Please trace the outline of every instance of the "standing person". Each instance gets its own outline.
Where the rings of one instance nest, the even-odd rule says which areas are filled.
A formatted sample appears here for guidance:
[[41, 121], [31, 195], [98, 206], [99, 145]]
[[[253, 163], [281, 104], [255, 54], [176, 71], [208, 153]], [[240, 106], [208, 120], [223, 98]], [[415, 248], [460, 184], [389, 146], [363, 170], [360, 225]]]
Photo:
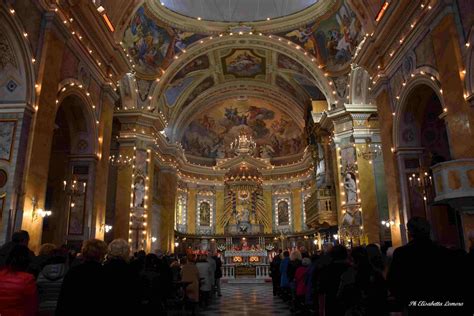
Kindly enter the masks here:
[[215, 279], [216, 267], [216, 263], [212, 256], [208, 255], [210, 256], [207, 256], [207, 260], [210, 266], [211, 271], [210, 280], [211, 287], [210, 296], [213, 297], [215, 289]]
[[[106, 280], [104, 276], [102, 264], [107, 250], [107, 245], [102, 240], [92, 239], [84, 242], [81, 252], [82, 254], [83, 262], [71, 268], [66, 275], [63, 281], [56, 310], [56, 316], [79, 316], [93, 314], [107, 314], [107, 310], [105, 304], [110, 304], [104, 299], [105, 282]], [[77, 300], [81, 297], [81, 301]]]
[[44, 316], [49, 315], [54, 315], [63, 280], [67, 271], [66, 258], [66, 254], [57, 248], [50, 253], [50, 258], [44, 262], [44, 266], [37, 278], [37, 284], [40, 304], [39, 307], [40, 315]]
[[194, 316], [196, 306], [199, 301], [199, 271], [194, 262], [193, 256], [190, 253], [187, 258], [182, 258], [183, 264], [181, 270], [181, 281], [189, 284], [185, 286], [186, 303], [191, 306], [192, 313]]
[[387, 288], [385, 280], [381, 271], [373, 266], [370, 262], [369, 254], [367, 249], [362, 247], [357, 247], [352, 249], [351, 254], [353, 265], [342, 275], [337, 296], [339, 305], [344, 306], [345, 311], [345, 315], [357, 315], [361, 314], [370, 315], [388, 315], [387, 300]]
[[0, 270], [0, 314], [3, 316], [36, 316], [38, 307], [37, 289], [34, 276], [26, 272], [31, 259], [29, 249], [24, 245], [17, 244], [11, 248], [8, 255], [5, 259], [5, 265]]
[[[9, 252], [17, 245], [22, 245], [28, 247], [29, 242], [30, 238], [28, 232], [24, 230], [19, 230], [21, 231], [15, 232], [12, 235], [11, 241], [4, 244], [0, 249], [0, 267], [4, 265], [5, 265]], [[30, 267], [33, 262], [35, 258], [35, 254], [30, 250], [29, 249], [30, 263]], [[30, 271], [32, 272], [36, 275], [35, 271]]]
[[318, 286], [319, 296], [319, 302], [320, 314], [330, 316], [335, 316], [344, 315], [344, 310], [342, 306], [338, 304], [337, 295], [342, 274], [350, 267], [347, 261], [348, 256], [346, 247], [342, 245], [335, 245], [329, 252], [331, 262], [326, 266], [322, 268], [319, 274], [319, 282]]
[[306, 278], [310, 264], [311, 264], [311, 259], [305, 257], [302, 261], [302, 265], [298, 267], [297, 268], [296, 270], [294, 280], [295, 278], [296, 296], [296, 305], [298, 309], [303, 309], [305, 304], [305, 300], [307, 291], [308, 290], [306, 282]]
[[220, 297], [222, 296], [221, 289], [220, 279], [222, 278], [222, 262], [220, 258], [216, 255], [214, 255], [213, 258], [216, 263], [215, 278], [215, 288], [218, 296]]
[[273, 291], [273, 296], [279, 295], [280, 293], [280, 281], [281, 283], [280, 265], [282, 260], [281, 257], [282, 251], [280, 248], [275, 256], [274, 256], [270, 265], [270, 275], [272, 279]]
[[149, 253], [151, 254], [146, 255], [144, 263], [144, 269], [140, 272], [141, 282], [142, 304], [142, 313], [145, 315], [151, 315], [157, 312], [162, 311], [162, 307], [160, 298], [159, 293], [160, 282], [159, 281], [158, 258], [155, 254]]
[[199, 276], [202, 281], [200, 284], [200, 298], [201, 296], [200, 302], [202, 306], [206, 307], [209, 302], [209, 297], [211, 289], [211, 281], [213, 277], [213, 272], [209, 263], [207, 260], [207, 255], [199, 255], [199, 259], [196, 265], [199, 272]]
[[280, 274], [281, 278], [280, 283], [280, 289], [282, 294], [282, 298], [286, 301], [290, 299], [290, 286], [287, 273], [288, 268], [290, 260], [289, 257], [289, 251], [284, 251], [283, 254], [283, 259], [280, 265]]
[[108, 249], [107, 258], [103, 266], [103, 273], [105, 280], [105, 288], [103, 296], [108, 297], [108, 302], [115, 302], [112, 304], [108, 304], [107, 310], [109, 314], [114, 315], [124, 314], [131, 315], [137, 311], [139, 307], [139, 302], [141, 297], [139, 275], [133, 267], [129, 264], [130, 254], [130, 245], [123, 239], [115, 239], [109, 244]]
[[[438, 245], [433, 242], [430, 237], [430, 225], [426, 219], [419, 217], [413, 217], [408, 221], [407, 226], [409, 243], [396, 249], [393, 254], [393, 258], [387, 275], [387, 279], [389, 286], [391, 292], [396, 299], [402, 310], [409, 312], [434, 312], [433, 307], [437, 311], [441, 310], [441, 307], [417, 306], [410, 306], [410, 302], [418, 301], [463, 302], [465, 306], [468, 302], [464, 302], [462, 289], [467, 287], [462, 286], [465, 281], [462, 275], [464, 272], [462, 266], [458, 261], [458, 257], [444, 247]], [[450, 307], [449, 311], [456, 314], [456, 310]]]

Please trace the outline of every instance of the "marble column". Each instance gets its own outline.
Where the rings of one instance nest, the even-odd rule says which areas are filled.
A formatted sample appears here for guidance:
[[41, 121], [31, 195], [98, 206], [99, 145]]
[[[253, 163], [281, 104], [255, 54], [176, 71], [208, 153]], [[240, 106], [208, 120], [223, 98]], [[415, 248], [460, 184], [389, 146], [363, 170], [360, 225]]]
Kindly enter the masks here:
[[33, 198], [36, 202], [36, 208], [44, 208], [53, 134], [55, 126], [55, 120], [57, 108], [55, 104], [57, 88], [61, 79], [61, 62], [63, 53], [65, 46], [65, 42], [64, 38], [59, 38], [57, 33], [51, 29], [47, 29], [44, 34], [40, 65], [39, 67], [37, 80], [41, 85], [41, 89], [37, 97], [38, 112], [37, 110], [30, 132], [29, 143], [29, 148], [26, 160], [28, 161], [25, 173], [24, 195], [23, 206], [23, 215], [21, 229], [29, 231], [30, 237], [30, 242], [29, 247], [34, 251], [38, 251], [41, 244], [42, 234], [42, 218], [33, 219]]
[[396, 157], [392, 151], [394, 147], [393, 138], [393, 117], [388, 92], [385, 90], [377, 96], [377, 108], [380, 122], [384, 122], [379, 126], [381, 140], [384, 166], [386, 187], [389, 213], [390, 219], [395, 221], [395, 225], [391, 226], [391, 233], [392, 245], [395, 247], [400, 246], [407, 242], [407, 238], [405, 226], [405, 221], [402, 215], [402, 201], [401, 186], [397, 161]]
[[452, 159], [471, 158], [474, 156], [474, 142], [466, 142], [465, 139], [472, 139], [474, 132], [474, 111], [469, 104], [464, 98], [464, 85], [462, 72], [465, 68], [459, 44], [459, 40], [460, 36], [457, 30], [455, 19], [453, 14], [448, 14], [435, 26], [432, 32], [433, 44], [434, 51], [437, 62], [437, 68], [439, 75], [439, 81], [443, 91], [442, 96], [447, 112], [445, 117]]
[[[358, 173], [359, 179], [358, 188], [359, 192], [358, 193], [361, 200], [362, 215], [363, 231], [363, 236], [367, 238], [368, 243], [380, 243], [380, 222], [377, 201], [373, 164], [366, 160], [360, 157], [357, 158]], [[364, 149], [364, 145], [358, 143], [355, 147], [359, 150]]]
[[215, 198], [216, 208], [216, 216], [215, 221], [216, 225], [215, 230], [216, 234], [223, 234], [224, 232], [224, 227], [218, 224], [218, 221], [221, 217], [223, 213], [224, 209], [224, 196], [225, 198], [224, 192], [224, 188], [225, 187], [221, 186], [216, 188], [216, 194]]
[[[113, 233], [114, 238], [121, 238], [127, 240], [129, 239], [129, 229], [130, 213], [132, 197], [131, 198], [132, 190], [132, 175], [133, 169], [130, 167], [126, 167], [117, 169], [117, 183], [116, 190], [115, 211], [115, 215], [112, 233]], [[132, 144], [121, 144], [119, 154], [123, 157], [133, 157], [135, 151]]]
[[293, 186], [291, 189], [292, 202], [293, 220], [293, 230], [296, 231], [302, 231], [302, 209], [301, 192], [301, 188], [298, 184], [298, 186]]
[[177, 176], [175, 170], [160, 168], [158, 175], [158, 186], [159, 184], [158, 193], [158, 203], [160, 210], [160, 231], [161, 251], [173, 251], [174, 247], [174, 218], [177, 195]]
[[272, 196], [272, 192], [270, 187], [263, 189], [263, 199], [264, 199], [266, 215], [269, 223], [264, 227], [264, 234], [268, 234], [273, 232], [273, 211]]
[[106, 210], [108, 173], [109, 169], [109, 162], [108, 158], [110, 153], [110, 148], [112, 132], [113, 109], [114, 105], [113, 100], [106, 95], [103, 96], [100, 118], [100, 122], [98, 128], [99, 133], [98, 138], [98, 146], [97, 155], [98, 159], [95, 165], [95, 177], [93, 201], [94, 201], [93, 210], [93, 217], [91, 231], [94, 232], [91, 238], [104, 239], [105, 231], [105, 218]]
[[196, 219], [197, 197], [197, 192], [196, 185], [194, 184], [188, 184], [188, 193], [187, 214], [188, 218], [187, 219], [187, 230], [189, 234], [195, 234], [196, 232]]

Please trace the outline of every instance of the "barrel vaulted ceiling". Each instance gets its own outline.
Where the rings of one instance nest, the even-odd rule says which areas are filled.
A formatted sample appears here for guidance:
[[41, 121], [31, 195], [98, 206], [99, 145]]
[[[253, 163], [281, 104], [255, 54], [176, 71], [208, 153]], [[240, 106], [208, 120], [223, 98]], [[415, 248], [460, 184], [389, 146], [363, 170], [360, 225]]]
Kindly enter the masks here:
[[[180, 141], [189, 156], [199, 160], [222, 158], [229, 141], [223, 134], [233, 135], [239, 129], [247, 129], [262, 147], [262, 154], [275, 160], [295, 157], [304, 150], [305, 144], [303, 135], [305, 115], [313, 100], [326, 100], [330, 104], [345, 97], [348, 73], [352, 57], [362, 36], [361, 24], [346, 2], [341, 0], [305, 1], [311, 7], [286, 16], [266, 21], [232, 23], [216, 15], [208, 17], [212, 22], [190, 17], [185, 8], [173, 7], [172, 1], [163, 2], [148, 0], [132, 14], [123, 32], [122, 44], [133, 66], [138, 93], [147, 96], [154, 105], [148, 108], [156, 109], [165, 115], [169, 123], [167, 133], [172, 141]], [[284, 15], [284, 1], [278, 1], [280, 15]], [[236, 1], [236, 11], [244, 1]], [[210, 1], [203, 1], [202, 5], [209, 5]]]

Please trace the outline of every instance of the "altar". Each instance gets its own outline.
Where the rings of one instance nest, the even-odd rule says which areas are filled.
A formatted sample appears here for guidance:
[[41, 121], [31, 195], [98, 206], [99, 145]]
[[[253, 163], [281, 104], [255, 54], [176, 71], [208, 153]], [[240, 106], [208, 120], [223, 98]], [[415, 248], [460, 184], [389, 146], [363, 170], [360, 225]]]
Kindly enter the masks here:
[[268, 252], [265, 250], [226, 250], [223, 255], [224, 259], [223, 270], [223, 279], [228, 281], [229, 283], [264, 282], [270, 279], [269, 274], [269, 263]]

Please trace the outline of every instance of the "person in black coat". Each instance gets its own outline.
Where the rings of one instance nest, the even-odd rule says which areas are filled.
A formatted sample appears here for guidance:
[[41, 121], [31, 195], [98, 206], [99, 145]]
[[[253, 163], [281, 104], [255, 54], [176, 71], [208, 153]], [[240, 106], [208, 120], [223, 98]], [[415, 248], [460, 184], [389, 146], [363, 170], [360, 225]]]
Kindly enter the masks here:
[[103, 296], [107, 304], [107, 315], [132, 315], [137, 313], [140, 308], [140, 302], [142, 295], [140, 277], [138, 272], [129, 264], [130, 254], [130, 246], [124, 239], [115, 239], [109, 244], [107, 258], [104, 264], [103, 269], [105, 283], [105, 287]]
[[105, 289], [105, 281], [102, 264], [104, 258], [107, 250], [107, 245], [101, 240], [93, 239], [84, 242], [82, 249], [82, 257], [84, 261], [80, 264], [73, 267], [69, 270], [64, 278], [59, 295], [56, 311], [56, 316], [103, 315], [107, 315], [107, 310], [105, 303], [109, 304], [104, 297]]
[[215, 289], [219, 297], [222, 296], [221, 291], [220, 279], [222, 278], [222, 262], [220, 258], [216, 255], [215, 254], [212, 258], [214, 259], [216, 263], [215, 278]]
[[279, 294], [280, 292], [280, 284], [281, 278], [280, 269], [282, 249], [279, 249], [277, 254], [274, 257], [270, 265], [270, 275], [272, 279], [273, 291], [273, 295], [275, 296]]
[[[441, 312], [444, 306], [420, 306], [425, 302], [458, 302], [466, 304], [462, 296], [462, 289], [467, 287], [462, 286], [464, 270], [461, 261], [461, 256], [455, 255], [455, 253], [433, 242], [430, 237], [430, 225], [426, 219], [419, 217], [412, 217], [407, 224], [409, 243], [396, 249], [393, 254], [393, 258], [387, 275], [387, 279], [391, 293], [395, 298], [401, 310], [406, 312], [419, 314], [423, 312], [430, 314]], [[445, 309], [452, 314], [457, 314], [461, 310], [451, 306]]]

